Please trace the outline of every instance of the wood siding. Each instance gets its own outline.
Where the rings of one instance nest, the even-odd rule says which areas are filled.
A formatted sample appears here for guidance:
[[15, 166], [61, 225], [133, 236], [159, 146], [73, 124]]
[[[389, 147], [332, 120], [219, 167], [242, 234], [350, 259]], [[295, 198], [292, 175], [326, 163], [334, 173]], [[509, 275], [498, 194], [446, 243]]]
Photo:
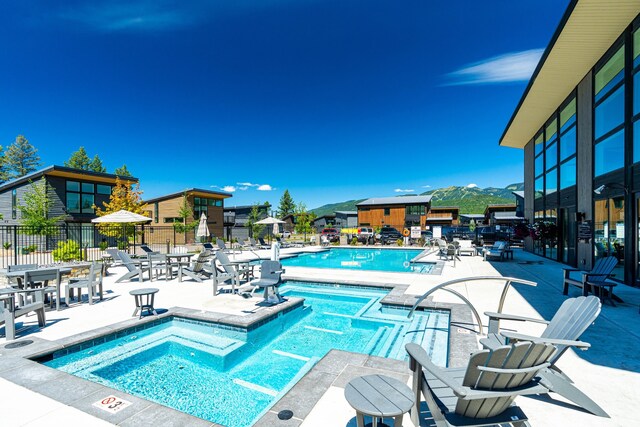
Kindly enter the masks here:
[[[397, 228], [405, 228], [405, 222], [406, 210], [404, 205], [394, 205], [392, 206], [369, 206], [362, 208], [358, 207], [358, 225], [366, 224], [367, 226], [376, 227], [385, 225]], [[424, 228], [426, 220], [426, 215], [420, 215], [420, 226]], [[384, 215], [385, 209], [389, 209], [389, 215]]]
[[[179, 217], [179, 211], [182, 204], [183, 196], [181, 195], [172, 198], [163, 200], [143, 205], [144, 210], [152, 214], [152, 220], [151, 224], [162, 227], [167, 226], [172, 226], [173, 222], [165, 222], [165, 219]], [[207, 222], [210, 232], [214, 236], [219, 237], [223, 236], [223, 206], [207, 206]], [[194, 207], [194, 195], [187, 196], [189, 204]], [[155, 213], [155, 203], [158, 203], [158, 222], [156, 222]], [[187, 220], [188, 223], [197, 220], [192, 214]]]

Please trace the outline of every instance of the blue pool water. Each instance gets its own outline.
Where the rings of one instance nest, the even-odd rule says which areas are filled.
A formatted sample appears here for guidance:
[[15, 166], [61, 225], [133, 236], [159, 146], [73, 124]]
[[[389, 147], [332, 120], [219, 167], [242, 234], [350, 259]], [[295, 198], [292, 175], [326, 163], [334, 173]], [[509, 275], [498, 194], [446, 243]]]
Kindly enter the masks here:
[[434, 263], [410, 263], [410, 260], [419, 254], [422, 250], [408, 249], [369, 249], [333, 248], [327, 251], [301, 254], [295, 257], [280, 260], [284, 266], [292, 266], [318, 268], [351, 269], [362, 270], [372, 270], [394, 272], [407, 272], [429, 274], [433, 267]]
[[231, 427], [250, 426], [324, 355], [332, 349], [337, 349], [405, 360], [404, 343], [416, 342], [422, 345], [439, 365], [445, 366], [447, 361], [449, 316], [447, 311], [420, 312], [408, 320], [406, 310], [383, 308], [379, 302], [386, 292], [377, 289], [290, 282], [281, 287], [282, 295], [306, 298], [304, 307], [297, 308], [252, 331], [224, 327], [211, 323], [193, 321], [174, 317], [171, 321], [106, 342], [66, 354], [54, 354], [54, 358], [44, 364], [89, 380], [131, 393], [207, 420]]

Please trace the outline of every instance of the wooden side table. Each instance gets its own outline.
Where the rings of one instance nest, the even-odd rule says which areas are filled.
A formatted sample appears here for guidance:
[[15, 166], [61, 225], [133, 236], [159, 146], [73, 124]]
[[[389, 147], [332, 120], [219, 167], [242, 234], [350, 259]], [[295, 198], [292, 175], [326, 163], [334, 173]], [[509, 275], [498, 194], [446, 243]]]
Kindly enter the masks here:
[[136, 307], [132, 315], [132, 316], [136, 316], [140, 312], [140, 318], [141, 320], [144, 310], [157, 316], [157, 313], [154, 307], [154, 296], [160, 290], [156, 288], [143, 288], [141, 289], [130, 290], [129, 294], [134, 296], [135, 300]]
[[401, 427], [403, 415], [409, 411], [412, 407], [414, 402], [414, 395], [411, 389], [407, 385], [396, 379], [381, 375], [368, 375], [353, 379], [345, 386], [345, 397], [348, 402], [356, 411], [357, 427], [364, 427], [364, 416], [367, 415], [373, 418], [373, 427], [377, 427], [378, 423], [378, 418], [392, 417], [394, 420], [394, 427]]
[[[615, 307], [613, 289], [617, 284], [613, 282], [607, 281], [587, 281], [586, 284], [591, 287], [593, 292], [600, 300], [604, 305], [604, 298], [608, 299], [611, 305]], [[604, 295], [605, 289], [608, 288], [606, 295]]]

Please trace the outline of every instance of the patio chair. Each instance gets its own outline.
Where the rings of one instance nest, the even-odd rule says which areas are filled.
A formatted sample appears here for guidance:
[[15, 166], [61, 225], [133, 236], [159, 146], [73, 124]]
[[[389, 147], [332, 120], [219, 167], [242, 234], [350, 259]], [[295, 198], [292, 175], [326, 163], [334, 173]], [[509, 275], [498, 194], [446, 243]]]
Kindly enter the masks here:
[[193, 279], [198, 282], [202, 282], [202, 280], [211, 277], [212, 273], [205, 268], [206, 263], [211, 259], [211, 252], [206, 249], [199, 253], [199, 254], [195, 261], [194, 261], [188, 266], [183, 266], [180, 271], [180, 275], [185, 275]]
[[150, 281], [153, 281], [154, 273], [155, 273], [156, 280], [159, 280], [161, 274], [165, 276], [165, 280], [169, 280], [172, 276], [172, 265], [168, 261], [166, 255], [158, 252], [148, 252], [147, 255], [149, 274]]
[[[19, 317], [23, 316], [31, 312], [35, 312], [37, 316], [38, 325], [43, 328], [46, 324], [44, 303], [44, 288], [37, 288], [35, 289], [13, 289], [9, 292], [0, 294], [0, 324], [4, 324], [5, 330], [5, 338], [7, 341], [15, 339], [16, 333], [16, 329], [15, 320]], [[30, 302], [22, 304], [16, 304], [15, 295], [22, 295], [26, 297], [22, 300], [28, 300], [27, 295], [33, 296]]]
[[82, 289], [87, 288], [88, 301], [91, 306], [93, 303], [93, 297], [97, 294], [102, 301], [103, 297], [103, 286], [102, 281], [103, 277], [104, 265], [99, 265], [94, 262], [91, 265], [88, 276], [86, 278], [78, 279], [70, 279], [65, 286], [65, 301], [68, 307], [70, 306], [70, 302], [73, 295], [73, 290], [78, 289], [78, 302], [81, 303], [82, 299]]
[[507, 248], [507, 243], [503, 241], [496, 241], [493, 246], [485, 248], [483, 252], [483, 257], [484, 261], [490, 258], [497, 258], [501, 261], [503, 260], [505, 255], [505, 251]]
[[253, 294], [256, 290], [261, 289], [265, 290], [263, 295], [266, 302], [271, 302], [269, 295], [269, 290], [272, 289], [275, 296], [275, 300], [273, 303], [279, 303], [283, 301], [283, 299], [278, 292], [278, 288], [282, 282], [281, 276], [284, 272], [281, 262], [266, 260], [261, 263], [261, 271], [260, 278], [249, 283], [254, 287], [251, 293]]
[[[23, 289], [35, 289], [42, 288], [44, 291], [44, 295], [49, 295], [50, 306], [53, 307], [54, 303], [53, 294], [58, 292], [59, 285], [61, 278], [59, 269], [55, 268], [45, 269], [29, 270], [25, 271], [23, 278], [24, 282], [23, 285]], [[49, 286], [49, 281], [57, 281], [57, 286]]]
[[118, 255], [119, 250], [115, 248], [110, 248], [103, 251], [109, 256], [103, 256], [103, 262], [106, 266], [105, 273], [106, 276], [108, 273], [108, 268], [113, 267], [121, 266], [122, 262]]
[[422, 393], [437, 427], [454, 425], [479, 426], [507, 423], [524, 426], [528, 418], [519, 407], [512, 404], [517, 396], [544, 393], [548, 390], [534, 379], [540, 370], [549, 366], [548, 360], [556, 350], [552, 344], [523, 342], [499, 347], [493, 350], [481, 350], [472, 354], [466, 368], [442, 368], [433, 363], [424, 349], [415, 343], [410, 343], [405, 346], [410, 358], [410, 368], [413, 372], [413, 389], [415, 400], [411, 415], [414, 425], [419, 426], [419, 409]]
[[279, 243], [282, 248], [285, 248], [292, 247], [292, 244], [279, 237], [276, 236], [275, 238], [278, 243]]
[[141, 244], [140, 247], [146, 255], [147, 254], [155, 252], [146, 244]]
[[[11, 265], [7, 266], [7, 272], [24, 271], [33, 270], [38, 269], [38, 264], [21, 264], [17, 265]], [[22, 280], [21, 276], [16, 278], [8, 278], [8, 282], [9, 286], [16, 287], [22, 287]]]
[[472, 240], [460, 240], [456, 242], [460, 243], [459, 244], [458, 249], [459, 254], [461, 255], [466, 253], [472, 256], [476, 255], [477, 252], [475, 247], [473, 244]]
[[222, 251], [218, 251], [215, 256], [215, 258], [211, 261], [210, 268], [213, 280], [213, 294], [214, 296], [218, 294], [218, 286], [231, 279], [231, 292], [236, 293], [236, 287], [240, 287], [240, 276], [247, 273], [250, 269], [243, 268], [236, 264], [231, 263], [227, 255]]
[[151, 281], [151, 271], [148, 265], [143, 265], [142, 260], [132, 260], [128, 253], [119, 250], [116, 254], [121, 261], [123, 266], [128, 270], [125, 274], [116, 280], [115, 283], [119, 283], [126, 280], [130, 280], [137, 277], [140, 282], [145, 281], [143, 276], [144, 272], [149, 272], [149, 277]]
[[238, 251], [230, 248], [227, 248], [225, 243], [224, 240], [218, 238], [217, 240], [216, 238], [216, 245], [218, 246], [219, 250], [227, 254], [242, 253], [242, 251]]
[[270, 247], [271, 246], [262, 243], [263, 242], [264, 242], [261, 238], [261, 243], [255, 242], [257, 241], [252, 237], [249, 237], [248, 239], [250, 246], [256, 249], [269, 249]]
[[[487, 337], [480, 340], [484, 348], [492, 349], [504, 345], [506, 340], [510, 343], [524, 341], [553, 344], [558, 348], [549, 361], [551, 365], [540, 372], [541, 383], [551, 391], [555, 392], [570, 400], [593, 414], [604, 417], [608, 417], [605, 411], [572, 384], [572, 381], [555, 364], [568, 348], [575, 347], [586, 351], [591, 345], [578, 339], [598, 316], [601, 310], [601, 303], [598, 297], [592, 296], [566, 299], [550, 321], [502, 313], [486, 312], [485, 315], [489, 316], [489, 324]], [[547, 324], [546, 330], [538, 337], [531, 336], [509, 331], [500, 330], [500, 320], [525, 321]]]
[[321, 235], [320, 238], [321, 246], [329, 246], [330, 244], [330, 242], [327, 236], [325, 235]]
[[610, 278], [611, 274], [618, 263], [618, 260], [613, 256], [608, 256], [597, 260], [591, 271], [583, 271], [573, 268], [563, 268], [563, 295], [568, 295], [569, 284], [583, 289], [583, 296], [587, 296], [591, 287], [588, 283], [590, 280], [603, 281]]
[[259, 236], [258, 241], [263, 249], [270, 249], [271, 247], [271, 245], [265, 242], [264, 238], [260, 237]]

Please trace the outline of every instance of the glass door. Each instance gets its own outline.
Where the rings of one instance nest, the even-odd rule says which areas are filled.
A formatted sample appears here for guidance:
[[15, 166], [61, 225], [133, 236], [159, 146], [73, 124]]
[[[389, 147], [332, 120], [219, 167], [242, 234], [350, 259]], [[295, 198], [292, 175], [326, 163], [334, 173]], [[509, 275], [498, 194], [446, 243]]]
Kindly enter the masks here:
[[575, 207], [560, 208], [560, 223], [561, 227], [560, 232], [560, 239], [561, 261], [566, 264], [576, 266], [576, 247], [577, 227], [575, 219], [576, 209]]

